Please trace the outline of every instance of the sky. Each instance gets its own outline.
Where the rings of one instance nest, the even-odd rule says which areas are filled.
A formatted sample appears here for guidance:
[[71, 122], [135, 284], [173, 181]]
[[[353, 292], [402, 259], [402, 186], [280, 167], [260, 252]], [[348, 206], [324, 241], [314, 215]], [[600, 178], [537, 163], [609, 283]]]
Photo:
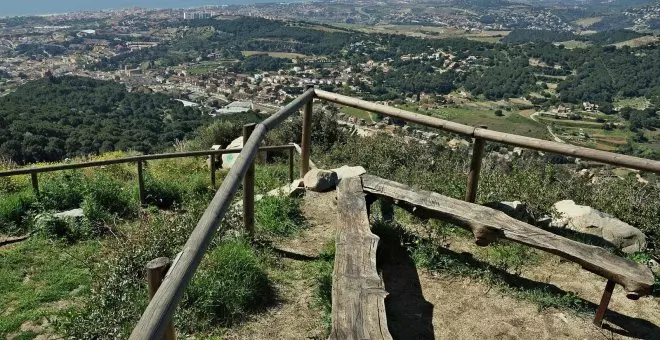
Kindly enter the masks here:
[[0, 16], [33, 15], [63, 13], [75, 11], [96, 10], [115, 8], [143, 7], [156, 8], [183, 8], [207, 5], [237, 4], [244, 3], [267, 2], [281, 2], [281, 0], [0, 0]]

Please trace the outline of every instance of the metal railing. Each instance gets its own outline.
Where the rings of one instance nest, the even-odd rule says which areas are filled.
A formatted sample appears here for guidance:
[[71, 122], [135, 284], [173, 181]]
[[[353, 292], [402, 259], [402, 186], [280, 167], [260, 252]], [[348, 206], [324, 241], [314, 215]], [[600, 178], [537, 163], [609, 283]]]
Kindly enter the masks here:
[[[131, 334], [130, 339], [159, 339], [163, 337], [179, 301], [215, 234], [217, 227], [227, 211], [242, 180], [244, 188], [253, 186], [254, 167], [253, 162], [259, 144], [268, 132], [277, 126], [286, 118], [304, 107], [303, 117], [300, 172], [301, 178], [309, 170], [310, 164], [311, 119], [313, 99], [316, 98], [369, 111], [470, 137], [475, 138], [473, 158], [471, 163], [466, 200], [473, 203], [476, 195], [481, 164], [485, 142], [489, 141], [582, 158], [635, 169], [660, 173], [660, 162], [570, 145], [494, 131], [460, 124], [354, 98], [312, 88], [310, 85], [303, 94], [261, 123], [244, 129], [244, 146], [234, 164], [178, 256]], [[254, 196], [244, 195], [243, 213], [248, 231], [252, 228], [254, 208]]]

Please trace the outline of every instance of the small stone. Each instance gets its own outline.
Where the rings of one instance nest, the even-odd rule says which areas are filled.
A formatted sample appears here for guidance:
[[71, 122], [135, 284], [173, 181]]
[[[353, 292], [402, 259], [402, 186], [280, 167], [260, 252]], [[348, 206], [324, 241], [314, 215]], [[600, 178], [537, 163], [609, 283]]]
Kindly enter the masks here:
[[655, 275], [660, 276], [660, 263], [654, 259], [650, 259], [648, 265], [651, 270]]
[[304, 176], [303, 181], [306, 189], [317, 192], [322, 192], [329, 191], [335, 188], [338, 182], [338, 178], [337, 173], [331, 170], [316, 169], [312, 169]]

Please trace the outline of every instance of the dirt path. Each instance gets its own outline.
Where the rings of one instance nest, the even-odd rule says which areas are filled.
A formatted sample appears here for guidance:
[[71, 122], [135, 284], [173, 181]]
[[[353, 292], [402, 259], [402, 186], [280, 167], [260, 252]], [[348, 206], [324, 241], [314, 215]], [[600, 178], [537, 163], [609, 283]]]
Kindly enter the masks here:
[[289, 253], [295, 258], [281, 256], [269, 275], [273, 278], [278, 295], [277, 305], [264, 313], [241, 325], [228, 329], [221, 339], [276, 339], [280, 340], [317, 339], [323, 339], [327, 338], [325, 325], [323, 323], [323, 313], [315, 304], [315, 290], [317, 289], [311, 259], [301, 259], [297, 257], [316, 257], [325, 246], [334, 240], [334, 233], [336, 221], [335, 193], [331, 192], [322, 194], [308, 193], [302, 203], [303, 214], [310, 223], [310, 227], [306, 229], [299, 235], [292, 238], [274, 241], [273, 246], [281, 251]]

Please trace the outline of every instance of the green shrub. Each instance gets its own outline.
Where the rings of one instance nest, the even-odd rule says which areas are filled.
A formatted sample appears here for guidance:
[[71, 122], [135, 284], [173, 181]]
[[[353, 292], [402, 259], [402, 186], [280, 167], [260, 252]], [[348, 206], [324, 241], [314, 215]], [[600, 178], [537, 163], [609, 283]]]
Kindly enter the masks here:
[[292, 235], [306, 227], [307, 223], [300, 209], [300, 200], [287, 197], [279, 197], [267, 196], [257, 203], [255, 210], [255, 220], [259, 230], [271, 235], [282, 236], [288, 236]]
[[[123, 228], [116, 238], [108, 238], [103, 253], [97, 256], [103, 260], [90, 265], [91, 276], [94, 278], [91, 296], [61, 316], [55, 324], [59, 332], [67, 338], [86, 339], [116, 339], [127, 338], [148, 303], [145, 280], [145, 265], [151, 260], [161, 257], [173, 259], [183, 246], [206, 208], [208, 201], [198, 200], [186, 202], [182, 208], [187, 212], [183, 214], [173, 214], [156, 210], [154, 214], [144, 215], [127, 228]], [[206, 324], [197, 318], [195, 306], [181, 303], [174, 318], [178, 330], [182, 332], [186, 329], [196, 330]], [[240, 223], [239, 215], [227, 214], [223, 220], [219, 230], [225, 230], [232, 226]]]
[[144, 178], [145, 192], [145, 203], [155, 206], [162, 209], [169, 209], [181, 203], [184, 189], [179, 186], [178, 182], [159, 179], [147, 173]]
[[251, 313], [262, 309], [273, 301], [274, 293], [269, 279], [258, 257], [254, 253], [250, 245], [240, 241], [226, 241], [210, 252], [203, 261], [187, 292], [186, 304], [193, 307], [199, 318], [223, 325], [231, 325], [242, 320]]
[[0, 198], [0, 233], [5, 234], [13, 234], [26, 231], [27, 228], [24, 222], [33, 206], [36, 200], [34, 195], [29, 189], [21, 192], [10, 194], [3, 194]]
[[44, 209], [60, 211], [69, 209], [78, 208], [82, 202], [84, 197], [86, 181], [85, 177], [78, 172], [62, 172], [46, 180], [41, 181], [40, 194], [39, 201]]
[[89, 181], [86, 190], [82, 205], [83, 210], [86, 218], [89, 222], [95, 225], [101, 225], [110, 221], [116, 217], [129, 217], [137, 211], [137, 206], [132, 197], [130, 190], [122, 186], [120, 182], [103, 173], [96, 173]]

